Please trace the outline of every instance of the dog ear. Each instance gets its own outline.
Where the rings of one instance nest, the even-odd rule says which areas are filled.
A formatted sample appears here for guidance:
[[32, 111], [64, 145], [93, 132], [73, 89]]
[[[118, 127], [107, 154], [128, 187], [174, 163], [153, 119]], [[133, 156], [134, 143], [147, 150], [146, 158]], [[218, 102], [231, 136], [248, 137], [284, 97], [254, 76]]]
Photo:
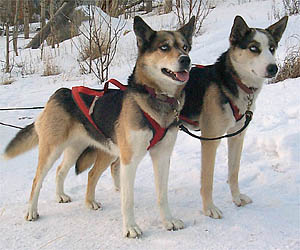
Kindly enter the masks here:
[[137, 40], [137, 44], [139, 48], [142, 48], [145, 44], [149, 43], [151, 39], [156, 33], [156, 31], [152, 30], [151, 27], [146, 24], [141, 17], [137, 16], [134, 19], [134, 30]]
[[288, 19], [288, 16], [286, 16], [282, 18], [277, 22], [267, 28], [266, 30], [269, 31], [277, 43], [279, 42], [281, 38], [284, 31], [285, 31]]
[[236, 45], [249, 31], [250, 33], [250, 29], [244, 20], [241, 16], [236, 16], [234, 20], [234, 22], [231, 31], [230, 38], [229, 38], [231, 45]]
[[195, 16], [192, 16], [192, 17], [187, 24], [186, 24], [177, 31], [179, 32], [186, 38], [190, 45], [192, 44], [192, 37], [194, 32], [195, 26]]

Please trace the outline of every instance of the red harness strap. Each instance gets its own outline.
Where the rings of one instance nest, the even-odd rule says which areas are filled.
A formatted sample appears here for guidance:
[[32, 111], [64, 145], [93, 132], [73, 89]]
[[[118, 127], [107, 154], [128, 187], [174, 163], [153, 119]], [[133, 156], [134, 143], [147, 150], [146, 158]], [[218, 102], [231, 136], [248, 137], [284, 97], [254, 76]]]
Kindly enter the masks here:
[[206, 68], [204, 67], [206, 66], [202, 65], [195, 64], [194, 66], [198, 68]]
[[198, 121], [194, 121], [182, 115], [181, 116], [180, 114], [179, 119], [191, 125], [195, 126], [199, 126], [199, 122]]
[[[80, 86], [72, 87], [72, 93], [74, 101], [85, 116], [94, 127], [99, 133], [103, 134], [103, 133], [98, 127], [95, 123], [91, 116], [89, 108], [87, 107], [85, 103], [82, 99], [80, 95], [81, 93], [84, 94], [91, 95], [97, 97], [101, 97], [108, 91], [109, 83], [111, 83], [123, 91], [127, 89], [127, 86], [121, 83], [115, 79], [110, 79], [105, 83], [104, 88], [103, 90], [93, 90], [83, 86]], [[143, 111], [143, 114], [146, 118], [150, 124], [154, 131], [154, 134], [147, 149], [148, 150], [154, 146], [163, 138], [167, 131], [167, 128], [163, 128], [147, 113]]]
[[235, 118], [236, 122], [237, 122], [242, 119], [242, 118], [244, 115], [245, 114], [240, 114], [239, 110], [237, 106], [233, 104], [233, 103], [229, 98], [229, 103], [233, 113], [233, 115]]
[[150, 144], [147, 148], [147, 150], [148, 150], [158, 143], [164, 136], [166, 133], [167, 128], [162, 128], [150, 115], [143, 111], [143, 113], [146, 118], [149, 122], [153, 128], [155, 132], [154, 133], [153, 137], [150, 142]]
[[105, 91], [96, 91], [83, 86], [75, 86], [77, 87], [72, 87], [72, 95], [74, 100], [78, 107], [89, 121], [99, 133], [103, 134], [102, 132], [95, 123], [90, 114], [89, 113], [89, 109], [84, 102], [80, 96], [80, 93], [101, 97], [104, 95]]

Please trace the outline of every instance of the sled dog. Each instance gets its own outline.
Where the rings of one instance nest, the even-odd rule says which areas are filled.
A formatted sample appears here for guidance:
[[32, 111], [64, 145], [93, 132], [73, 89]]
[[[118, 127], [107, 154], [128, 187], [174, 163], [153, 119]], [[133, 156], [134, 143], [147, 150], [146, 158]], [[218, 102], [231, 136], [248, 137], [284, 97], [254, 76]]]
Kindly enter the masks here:
[[[186, 97], [184, 106], [181, 112], [181, 116], [192, 122], [183, 122], [185, 126], [193, 130], [201, 130], [201, 137], [213, 138], [238, 131], [244, 125], [245, 119], [245, 113], [247, 109], [254, 112], [255, 108], [255, 102], [262, 88], [264, 80], [275, 76], [278, 70], [275, 60], [275, 52], [282, 35], [286, 27], [288, 19], [286, 16], [266, 29], [254, 28], [249, 28], [241, 16], [236, 16], [231, 31], [229, 40], [231, 45], [228, 50], [219, 57], [215, 64], [203, 67], [193, 67], [190, 72], [190, 77], [188, 82], [185, 87], [185, 91]], [[216, 153], [220, 140], [207, 141], [203, 140], [201, 143], [201, 193], [203, 204], [203, 210], [204, 214], [213, 218], [222, 218], [222, 212], [215, 206], [212, 198], [214, 169]], [[238, 176], [240, 165], [240, 161], [244, 138], [246, 130], [240, 134], [228, 139], [228, 181], [230, 188], [233, 202], [238, 206], [243, 206], [253, 201], [247, 195], [240, 193], [238, 181]], [[78, 160], [76, 166], [76, 172], [80, 173], [91, 166], [95, 162], [94, 168], [98, 168], [100, 153], [94, 150], [89, 149], [82, 154]], [[117, 162], [112, 165], [112, 174], [117, 190], [119, 187], [118, 166]]]
[[168, 230], [182, 229], [184, 225], [182, 221], [172, 216], [168, 205], [167, 188], [170, 158], [178, 131], [178, 115], [184, 104], [184, 93], [183, 88], [188, 80], [191, 61], [188, 54], [191, 49], [195, 18], [191, 18], [189, 22], [177, 31], [154, 31], [139, 17], [134, 18], [134, 31], [136, 36], [138, 49], [138, 57], [133, 72], [128, 81], [128, 88], [124, 91], [111, 91], [100, 98], [94, 103], [92, 115], [93, 121], [98, 127], [101, 133], [89, 122], [76, 105], [70, 89], [62, 88], [56, 91], [49, 99], [43, 111], [34, 123], [21, 130], [6, 147], [5, 154], [6, 158], [12, 158], [38, 145], [39, 153], [37, 170], [33, 182], [26, 219], [30, 221], [36, 220], [39, 216], [37, 208], [39, 195], [42, 183], [47, 173], [59, 156], [64, 153], [63, 161], [57, 170], [56, 181], [56, 194], [58, 202], [70, 202], [70, 197], [64, 193], [64, 180], [70, 168], [86, 148], [93, 147], [101, 151], [101, 155], [98, 159], [98, 168], [90, 170], [88, 182], [90, 189], [87, 194], [87, 204], [96, 209], [100, 206], [94, 199], [94, 192], [96, 181], [105, 169], [119, 157], [120, 165], [121, 207], [123, 219], [123, 235], [132, 238], [139, 237], [142, 233], [134, 218], [134, 182], [137, 166], [146, 154], [150, 142], [154, 136], [148, 118], [154, 120], [160, 127], [165, 129], [165, 134], [157, 144], [149, 149], [153, 164], [160, 213], [163, 225]]
[[[190, 73], [190, 78], [185, 88], [186, 100], [183, 110], [181, 112], [182, 115], [198, 122], [199, 126], [189, 128], [201, 130], [201, 136], [210, 138], [232, 133], [239, 130], [243, 125], [245, 121], [245, 112], [248, 110], [254, 112], [255, 106], [255, 102], [262, 88], [265, 79], [274, 77], [278, 70], [275, 60], [275, 51], [286, 27], [288, 18], [284, 17], [276, 23], [265, 29], [255, 28], [249, 28], [241, 16], [236, 16], [231, 31], [229, 39], [230, 43], [229, 49], [219, 57], [215, 64], [207, 66], [203, 68], [193, 67]], [[201, 191], [203, 210], [204, 214], [213, 218], [222, 218], [222, 212], [215, 206], [212, 198], [214, 169], [216, 153], [220, 140], [210, 141], [201, 140]], [[238, 181], [238, 176], [243, 142], [246, 131], [245, 130], [240, 135], [228, 138], [228, 183], [230, 187], [233, 202], [238, 206], [243, 206], [253, 201], [247, 195], [240, 193]]]

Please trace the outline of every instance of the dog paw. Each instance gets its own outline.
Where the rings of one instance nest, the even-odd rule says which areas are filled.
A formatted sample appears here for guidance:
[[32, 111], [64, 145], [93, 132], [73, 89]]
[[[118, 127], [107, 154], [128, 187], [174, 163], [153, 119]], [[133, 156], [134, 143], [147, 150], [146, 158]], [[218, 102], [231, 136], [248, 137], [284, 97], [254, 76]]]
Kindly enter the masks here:
[[61, 194], [56, 194], [56, 199], [58, 203], [67, 203], [71, 202], [71, 200], [70, 196], [67, 195], [63, 193]]
[[132, 225], [125, 226], [124, 230], [123, 228], [123, 233], [124, 237], [133, 238], [140, 238], [142, 236], [142, 232], [138, 225], [136, 224]]
[[184, 224], [182, 220], [171, 218], [173, 219], [167, 220], [165, 220], [164, 219], [163, 224], [166, 229], [167, 230], [172, 231], [176, 231], [184, 228]]
[[30, 221], [34, 221], [38, 219], [39, 218], [39, 214], [38, 214], [37, 210], [32, 210], [30, 208], [25, 216], [25, 220]]
[[241, 207], [239, 206], [244, 206], [250, 203], [252, 203], [252, 202], [251, 198], [244, 194], [240, 194], [234, 197], [233, 198], [233, 202], [234, 202], [236, 206]]
[[102, 210], [102, 206], [100, 202], [92, 201], [86, 201], [86, 204], [87, 208], [91, 209], [92, 210], [98, 210], [98, 209]]
[[205, 215], [215, 219], [221, 219], [223, 216], [221, 210], [220, 210], [213, 204], [209, 206], [207, 206], [207, 207], [203, 209], [203, 211]]

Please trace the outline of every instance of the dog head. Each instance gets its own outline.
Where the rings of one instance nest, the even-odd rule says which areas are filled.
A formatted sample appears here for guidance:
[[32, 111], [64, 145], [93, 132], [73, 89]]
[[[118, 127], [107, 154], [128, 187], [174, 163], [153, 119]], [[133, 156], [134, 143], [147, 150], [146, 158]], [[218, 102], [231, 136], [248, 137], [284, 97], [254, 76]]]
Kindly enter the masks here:
[[195, 17], [192, 17], [188, 23], [176, 31], [154, 31], [139, 17], [135, 17], [134, 22], [134, 30], [137, 40], [137, 44], [139, 53], [136, 66], [135, 75], [136, 81], [137, 83], [147, 85], [170, 96], [174, 96], [177, 88], [182, 88], [189, 78], [189, 71], [191, 67], [191, 61], [188, 54], [191, 49], [192, 37], [194, 29]]
[[274, 55], [282, 35], [287, 25], [288, 17], [286, 16], [281, 19], [277, 22], [265, 29], [253, 28], [249, 28], [241, 16], [236, 16], [234, 22], [230, 35], [231, 55], [231, 59], [237, 71], [243, 71], [242, 74], [253, 78], [270, 78], [275, 76], [278, 70], [275, 60], [275, 56]]

